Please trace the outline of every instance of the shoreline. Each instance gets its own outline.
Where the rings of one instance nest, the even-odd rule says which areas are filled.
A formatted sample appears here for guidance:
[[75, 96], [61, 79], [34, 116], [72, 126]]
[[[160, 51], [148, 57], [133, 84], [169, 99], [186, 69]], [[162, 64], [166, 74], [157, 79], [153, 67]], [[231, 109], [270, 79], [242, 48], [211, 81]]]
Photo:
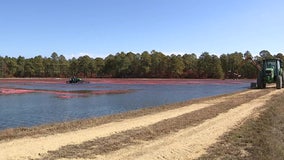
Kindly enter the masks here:
[[[257, 81], [254, 79], [199, 79], [179, 78], [82, 78], [83, 80], [88, 81], [92, 83], [96, 83], [100, 84], [104, 83], [109, 84], [206, 84], [210, 83], [215, 84], [222, 84], [226, 83], [230, 84], [241, 83], [248, 83], [253, 81]], [[26, 83], [24, 82], [43, 83], [49, 83], [54, 84], [52, 83], [66, 84], [66, 80], [70, 79], [68, 78], [42, 78], [38, 77], [24, 78], [15, 78], [11, 77], [13, 78], [0, 78], [0, 82], [8, 82], [17, 83], [21, 82]]]
[[263, 90], [247, 90], [226, 94], [198, 99], [172, 104], [138, 110], [97, 118], [47, 125], [31, 128], [11, 129], [9, 134], [1, 132], [0, 153], [4, 159], [107, 159], [156, 159], [160, 157], [164, 157], [164, 159], [188, 159], [197, 158], [207, 153], [207, 149], [215, 145], [220, 139], [226, 133], [241, 126], [249, 120], [257, 118], [257, 116], [267, 109], [267, 102], [277, 96], [284, 93], [284, 90], [276, 90], [271, 88]]

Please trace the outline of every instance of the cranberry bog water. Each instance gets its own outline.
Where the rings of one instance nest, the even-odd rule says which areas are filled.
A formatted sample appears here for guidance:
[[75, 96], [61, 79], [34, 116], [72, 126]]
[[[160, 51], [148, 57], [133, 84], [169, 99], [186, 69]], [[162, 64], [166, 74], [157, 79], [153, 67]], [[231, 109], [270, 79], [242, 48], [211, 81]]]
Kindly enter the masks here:
[[39, 79], [27, 78], [29, 79], [0, 79], [0, 130], [19, 127], [29, 127], [44, 124], [96, 117], [124, 112], [138, 109], [148, 107], [158, 106], [166, 104], [173, 103], [199, 98], [225, 94], [248, 89], [249, 85], [252, 80], [229, 80], [171, 79], [85, 79], [91, 83], [79, 84], [66, 84], [66, 79], [53, 79], [49, 78]]

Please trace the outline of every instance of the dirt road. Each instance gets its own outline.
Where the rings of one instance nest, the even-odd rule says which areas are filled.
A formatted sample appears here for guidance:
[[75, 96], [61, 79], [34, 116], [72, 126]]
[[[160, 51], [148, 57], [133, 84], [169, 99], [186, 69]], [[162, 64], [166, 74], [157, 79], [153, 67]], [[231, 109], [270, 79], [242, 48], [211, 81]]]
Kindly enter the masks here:
[[283, 93], [284, 90], [266, 89], [268, 90], [251, 90], [201, 101], [193, 104], [142, 116], [116, 121], [85, 129], [81, 129], [76, 131], [38, 137], [24, 137], [16, 139], [0, 141], [0, 154], [2, 159], [194, 159], [206, 153], [207, 148], [217, 142], [219, 137], [231, 129], [240, 125], [247, 119], [255, 116], [270, 98], [276, 94]]

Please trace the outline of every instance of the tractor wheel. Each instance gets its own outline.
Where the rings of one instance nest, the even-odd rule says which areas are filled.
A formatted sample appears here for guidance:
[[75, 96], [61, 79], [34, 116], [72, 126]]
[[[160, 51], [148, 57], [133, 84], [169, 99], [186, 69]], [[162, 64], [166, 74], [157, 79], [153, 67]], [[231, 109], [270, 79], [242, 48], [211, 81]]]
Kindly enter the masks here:
[[257, 79], [257, 87], [258, 89], [262, 89], [265, 88], [264, 82], [263, 79], [262, 73], [260, 72]]
[[277, 77], [276, 86], [277, 89], [281, 89], [282, 87], [282, 76], [278, 75]]
[[266, 88], [266, 83], [263, 83], [263, 88]]
[[282, 88], [284, 88], [284, 71], [282, 74]]

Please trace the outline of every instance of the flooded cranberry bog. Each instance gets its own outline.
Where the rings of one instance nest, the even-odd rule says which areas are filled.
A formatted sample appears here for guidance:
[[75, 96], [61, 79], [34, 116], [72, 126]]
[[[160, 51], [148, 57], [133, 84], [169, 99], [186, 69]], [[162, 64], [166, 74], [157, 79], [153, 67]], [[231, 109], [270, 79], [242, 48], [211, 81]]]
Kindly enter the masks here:
[[142, 108], [156, 106], [189, 100], [191, 99], [219, 95], [247, 89], [252, 80], [201, 80], [179, 79], [85, 79], [91, 83], [81, 84], [66, 84], [66, 79], [0, 79], [0, 130], [18, 127], [27, 127], [50, 123], [60, 122], [72, 120], [81, 119], [119, 113]]

